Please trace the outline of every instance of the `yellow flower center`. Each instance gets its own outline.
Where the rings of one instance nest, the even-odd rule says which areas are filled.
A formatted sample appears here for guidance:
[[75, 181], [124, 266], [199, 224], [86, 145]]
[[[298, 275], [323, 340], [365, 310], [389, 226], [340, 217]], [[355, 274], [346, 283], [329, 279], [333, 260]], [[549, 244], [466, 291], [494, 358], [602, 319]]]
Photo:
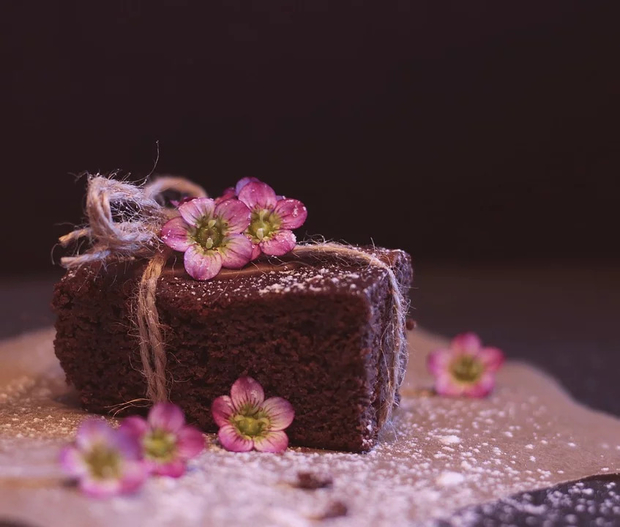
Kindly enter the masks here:
[[115, 479], [120, 477], [121, 469], [121, 456], [117, 451], [104, 445], [95, 445], [85, 457], [85, 460], [90, 470], [91, 475], [97, 479]]
[[464, 355], [455, 359], [450, 366], [450, 370], [452, 375], [456, 381], [466, 384], [472, 384], [478, 381], [484, 372], [484, 367], [480, 360], [474, 357], [468, 355]]
[[281, 224], [281, 220], [279, 216], [273, 212], [267, 209], [261, 209], [252, 211], [250, 224], [246, 232], [249, 234], [254, 243], [259, 243], [263, 241], [268, 240], [279, 230]]
[[191, 236], [196, 243], [206, 250], [209, 250], [217, 248], [222, 245], [227, 229], [227, 224], [220, 219], [204, 218], [198, 224]]
[[146, 458], [160, 462], [167, 462], [172, 460], [176, 451], [176, 439], [174, 435], [162, 430], [154, 430], [154, 431], [146, 435], [143, 442], [145, 455]]
[[242, 408], [240, 412], [231, 418], [231, 422], [240, 434], [249, 438], [259, 437], [268, 432], [271, 424], [265, 413], [254, 407], [249, 406], [245, 408]]

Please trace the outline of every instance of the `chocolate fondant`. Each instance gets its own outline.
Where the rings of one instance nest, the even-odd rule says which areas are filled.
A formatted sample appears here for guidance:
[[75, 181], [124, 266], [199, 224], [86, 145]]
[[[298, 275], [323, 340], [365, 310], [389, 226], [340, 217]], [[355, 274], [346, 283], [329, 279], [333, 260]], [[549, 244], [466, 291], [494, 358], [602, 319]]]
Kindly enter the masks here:
[[[166, 338], [170, 399], [184, 409], [189, 419], [207, 431], [217, 430], [209, 410], [214, 397], [228, 393], [233, 382], [240, 376], [251, 375], [263, 385], [267, 397], [280, 396], [291, 401], [297, 416], [287, 432], [293, 444], [341, 450], [363, 451], [373, 447], [379, 430], [378, 411], [387, 396], [388, 374], [380, 353], [388, 353], [382, 340], [391, 317], [391, 298], [386, 270], [326, 255], [318, 257], [261, 262], [240, 271], [225, 271], [211, 281], [199, 282], [184, 274], [181, 262], [173, 262], [160, 277], [157, 288], [157, 307]], [[55, 349], [69, 383], [76, 387], [85, 409], [106, 414], [121, 403], [134, 402], [126, 411], [138, 411], [146, 390], [135, 333], [131, 322], [133, 301], [138, 279], [145, 266], [145, 261], [88, 264], [68, 272], [55, 288], [53, 307], [57, 315]], [[375, 255], [391, 265], [406, 295], [412, 279], [411, 260], [405, 252], [372, 249]]]

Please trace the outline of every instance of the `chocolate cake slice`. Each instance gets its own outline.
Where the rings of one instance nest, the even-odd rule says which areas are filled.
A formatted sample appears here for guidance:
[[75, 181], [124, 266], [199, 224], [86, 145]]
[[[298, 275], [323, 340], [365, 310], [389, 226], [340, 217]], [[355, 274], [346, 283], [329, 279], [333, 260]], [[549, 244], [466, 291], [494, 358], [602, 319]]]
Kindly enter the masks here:
[[[183, 270], [182, 262], [172, 262], [158, 280], [156, 302], [166, 341], [170, 400], [183, 408], [188, 418], [206, 431], [217, 431], [210, 412], [211, 402], [220, 395], [228, 394], [235, 379], [248, 374], [263, 385], [267, 397], [280, 395], [291, 402], [296, 412], [295, 420], [287, 432], [292, 444], [337, 450], [366, 451], [375, 444], [380, 426], [378, 412], [388, 395], [388, 373], [381, 353], [389, 353], [384, 337], [392, 315], [392, 300], [386, 270], [328, 255], [259, 262], [239, 271], [224, 271], [213, 280], [202, 282], [191, 279]], [[55, 349], [69, 383], [78, 390], [84, 408], [105, 414], [120, 404], [145, 398], [146, 385], [141, 366], [137, 336], [132, 324], [132, 308], [138, 280], [147, 263], [145, 261], [87, 264], [69, 271], [56, 286], [52, 307], [57, 315]], [[411, 258], [401, 250], [371, 249], [376, 256], [391, 265], [406, 297], [412, 280]], [[140, 410], [130, 405], [129, 411]]]

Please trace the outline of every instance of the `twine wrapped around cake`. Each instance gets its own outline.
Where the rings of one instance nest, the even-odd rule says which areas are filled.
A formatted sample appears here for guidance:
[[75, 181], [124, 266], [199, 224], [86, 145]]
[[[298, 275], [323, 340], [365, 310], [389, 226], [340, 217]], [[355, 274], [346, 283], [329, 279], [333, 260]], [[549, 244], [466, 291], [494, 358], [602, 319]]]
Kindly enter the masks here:
[[[61, 265], [67, 268], [74, 268], [90, 262], [105, 262], [109, 258], [120, 260], [142, 258], [150, 260], [140, 279], [134, 307], [135, 313], [134, 323], [138, 330], [140, 355], [147, 386], [146, 396], [152, 403], [168, 400], [165, 342], [156, 304], [157, 282], [172, 252], [160, 239], [162, 225], [177, 214], [175, 210], [161, 205], [157, 198], [167, 191], [173, 191], [189, 197], [207, 197], [203, 188], [183, 178], [163, 176], [145, 185], [137, 185], [97, 174], [89, 176], [86, 205], [87, 224], [58, 239], [63, 248], [87, 237], [91, 247], [76, 255], [61, 258]], [[395, 272], [390, 265], [373, 254], [355, 247], [331, 242], [300, 244], [291, 252], [295, 256], [317, 256], [328, 254], [382, 269], [386, 272], [392, 300], [390, 320], [381, 344], [380, 357], [387, 374], [387, 395], [379, 411], [379, 426], [389, 420], [397, 400], [398, 389], [403, 380], [408, 358], [406, 336], [406, 318], [409, 306]]]

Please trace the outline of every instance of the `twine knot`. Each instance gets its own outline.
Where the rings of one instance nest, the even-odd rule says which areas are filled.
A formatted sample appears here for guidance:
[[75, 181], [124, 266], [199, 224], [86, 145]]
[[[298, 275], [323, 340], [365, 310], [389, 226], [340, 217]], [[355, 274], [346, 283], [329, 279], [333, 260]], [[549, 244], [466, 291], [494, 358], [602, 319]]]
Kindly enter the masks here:
[[169, 219], [172, 211], [161, 205], [156, 198], [166, 191], [171, 190], [191, 196], [200, 197], [206, 196], [206, 192], [199, 186], [183, 178], [168, 176], [163, 176], [144, 186], [140, 186], [99, 175], [89, 177], [86, 204], [86, 212], [88, 224], [85, 228], [77, 229], [59, 239], [60, 244], [65, 247], [85, 237], [89, 238], [91, 247], [82, 254], [61, 258], [61, 265], [68, 268], [78, 266], [88, 262], [104, 260], [113, 255], [121, 259], [144, 257], [152, 257], [159, 249], [160, 242], [159, 235], [163, 223]]

